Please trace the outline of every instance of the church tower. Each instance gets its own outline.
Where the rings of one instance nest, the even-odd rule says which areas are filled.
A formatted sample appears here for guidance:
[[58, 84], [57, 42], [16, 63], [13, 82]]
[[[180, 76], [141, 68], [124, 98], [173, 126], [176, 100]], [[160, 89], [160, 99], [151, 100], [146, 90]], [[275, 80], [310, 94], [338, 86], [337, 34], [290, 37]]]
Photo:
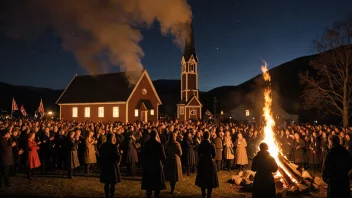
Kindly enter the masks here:
[[183, 56], [181, 62], [181, 101], [177, 105], [177, 115], [178, 119], [182, 120], [197, 119], [201, 119], [202, 109], [201, 111], [202, 105], [199, 100], [198, 79], [198, 59], [195, 52], [195, 45], [193, 32], [193, 28], [192, 24], [186, 24], [188, 35], [185, 42], [185, 46]]

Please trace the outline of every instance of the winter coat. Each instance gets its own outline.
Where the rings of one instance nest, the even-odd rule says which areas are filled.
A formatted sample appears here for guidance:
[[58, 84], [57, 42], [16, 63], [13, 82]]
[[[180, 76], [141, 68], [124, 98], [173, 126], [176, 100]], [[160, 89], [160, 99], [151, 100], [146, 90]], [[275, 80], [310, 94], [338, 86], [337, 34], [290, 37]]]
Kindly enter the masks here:
[[235, 158], [236, 164], [242, 165], [244, 165], [248, 164], [248, 158], [246, 149], [247, 145], [245, 138], [242, 138], [242, 140], [237, 139], [236, 142], [236, 160]]
[[104, 142], [100, 147], [99, 154], [100, 152], [100, 182], [107, 184], [113, 184], [120, 183], [121, 181], [121, 177], [119, 164], [121, 161], [122, 157], [119, 150], [118, 146], [113, 144], [110, 142]]
[[184, 149], [183, 150], [184, 156], [183, 154], [184, 160], [184, 165], [187, 166], [192, 166], [196, 164], [196, 160], [194, 148], [196, 147], [193, 144], [193, 140], [186, 137], [184, 138], [188, 138], [183, 141], [184, 145]]
[[13, 158], [12, 145], [10, 140], [8, 139], [3, 138], [5, 137], [0, 137], [0, 165], [9, 166], [13, 165]]
[[30, 169], [36, 168], [40, 166], [41, 165], [37, 150], [39, 150], [39, 146], [37, 146], [36, 142], [33, 140], [28, 140], [28, 164]]
[[215, 144], [216, 153], [215, 160], [220, 161], [222, 160], [223, 151], [223, 147], [222, 140], [220, 137], [216, 137], [213, 141], [214, 146]]
[[223, 143], [224, 148], [223, 152], [224, 154], [224, 159], [228, 160], [229, 159], [234, 159], [235, 155], [234, 157], [233, 144], [230, 137], [225, 137]]
[[298, 143], [295, 139], [293, 144], [294, 154], [294, 163], [297, 164], [304, 163], [305, 161], [305, 141], [301, 139], [300, 139]]
[[321, 150], [321, 154], [320, 161], [323, 162], [324, 162], [326, 155], [328, 151], [328, 140], [327, 138], [325, 139], [322, 138], [321, 141], [321, 146], [320, 144]]
[[314, 142], [311, 142], [310, 146], [312, 151], [312, 162], [311, 160], [310, 164], [320, 164], [321, 154], [320, 143], [320, 139], [316, 138], [312, 141]]
[[84, 162], [87, 164], [94, 164], [98, 161], [96, 159], [95, 140], [93, 139], [89, 140], [89, 138], [86, 138], [85, 141], [85, 147]]
[[252, 198], [259, 198], [263, 197], [268, 198], [275, 198], [276, 196], [276, 189], [273, 174], [271, 174], [277, 171], [278, 171], [278, 166], [276, 162], [273, 157], [271, 157], [269, 152], [267, 151], [259, 151], [257, 155], [254, 157], [252, 165], [251, 170], [256, 172], [254, 179], [253, 185]]
[[219, 187], [219, 183], [218, 179], [217, 172], [214, 160], [216, 153], [214, 145], [208, 140], [203, 140], [199, 146], [198, 148], [199, 162], [197, 168], [197, 174], [195, 184], [196, 185], [201, 188], [215, 188]]
[[163, 145], [154, 139], [152, 138], [146, 142], [144, 146], [143, 154], [144, 158], [144, 166], [142, 178], [142, 182], [141, 189], [144, 190], [162, 190], [166, 189], [165, 179], [164, 175], [163, 166], [162, 164], [166, 158]]
[[138, 163], [138, 155], [136, 146], [134, 140], [131, 138], [128, 139], [128, 144], [126, 150], [127, 148], [126, 153], [126, 163]]
[[257, 149], [258, 145], [257, 147], [257, 137], [253, 136], [249, 137], [248, 138], [248, 144], [247, 151], [248, 157], [254, 158], [253, 157], [255, 156]]
[[338, 145], [329, 150], [327, 153], [323, 166], [322, 176], [324, 181], [328, 184], [328, 188], [327, 197], [330, 198], [350, 198], [350, 184], [349, 180], [348, 173], [352, 168], [352, 158], [348, 151], [343, 147]]
[[69, 138], [67, 142], [68, 160], [68, 168], [71, 169], [81, 166], [80, 165], [78, 157], [78, 150], [77, 152], [79, 142], [72, 138]]
[[175, 141], [176, 142], [169, 142], [165, 144], [165, 148], [166, 158], [164, 167], [165, 179], [167, 181], [175, 181], [175, 182], [183, 180], [182, 179], [182, 169], [181, 160], [182, 152], [181, 147], [179, 143]]

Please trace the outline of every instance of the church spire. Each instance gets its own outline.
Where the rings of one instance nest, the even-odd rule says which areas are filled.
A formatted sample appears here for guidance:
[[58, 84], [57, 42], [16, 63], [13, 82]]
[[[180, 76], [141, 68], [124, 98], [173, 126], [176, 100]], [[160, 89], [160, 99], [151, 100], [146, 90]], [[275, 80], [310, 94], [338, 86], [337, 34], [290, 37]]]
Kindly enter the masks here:
[[183, 56], [186, 62], [188, 62], [192, 55], [196, 59], [194, 60], [198, 61], [196, 56], [195, 49], [195, 45], [193, 31], [193, 27], [192, 23], [187, 23], [186, 26], [186, 30], [187, 32], [185, 40], [185, 45], [184, 52]]

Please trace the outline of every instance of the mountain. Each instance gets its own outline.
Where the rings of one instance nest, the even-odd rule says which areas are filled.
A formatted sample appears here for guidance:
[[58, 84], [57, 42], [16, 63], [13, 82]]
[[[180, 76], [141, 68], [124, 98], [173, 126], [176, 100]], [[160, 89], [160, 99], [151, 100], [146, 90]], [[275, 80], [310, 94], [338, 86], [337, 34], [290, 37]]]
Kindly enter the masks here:
[[[273, 92], [273, 103], [277, 104], [289, 113], [294, 114], [299, 114], [303, 120], [307, 120], [314, 116], [311, 111], [304, 110], [301, 105], [301, 94], [304, 88], [299, 79], [298, 74], [309, 69], [309, 62], [315, 55], [298, 58], [273, 68], [269, 71], [272, 79], [271, 84]], [[214, 96], [217, 100], [216, 107], [217, 114], [221, 111], [225, 112], [234, 108], [243, 103], [251, 103], [259, 106], [263, 104], [263, 87], [269, 85], [263, 81], [261, 73], [253, 78], [237, 86], [226, 86], [218, 87], [207, 92], [200, 92], [200, 98], [204, 106], [203, 110], [208, 109], [214, 113]], [[55, 90], [25, 86], [15, 86], [4, 83], [0, 83], [0, 91], [2, 95], [0, 98], [0, 109], [10, 110], [12, 97], [14, 96], [18, 105], [24, 104], [27, 111], [33, 113], [38, 107], [40, 99], [42, 97], [46, 110], [51, 109], [57, 113], [59, 108], [54, 104], [63, 90]], [[172, 116], [176, 116], [176, 104], [180, 99], [180, 90], [181, 84], [180, 80], [155, 80], [153, 82], [163, 104], [160, 107], [160, 113]]]
[[[302, 109], [301, 101], [301, 94], [305, 86], [300, 81], [298, 74], [305, 71], [310, 70], [309, 62], [317, 55], [313, 55], [311, 56], [306, 56], [298, 58], [280, 65], [269, 70], [271, 78], [271, 85], [272, 90], [273, 104], [276, 104], [286, 111], [291, 114], [299, 114], [301, 120], [309, 120], [316, 115], [315, 111]], [[211, 111], [213, 111], [214, 97], [217, 99], [217, 111], [223, 110], [226, 111], [234, 108], [243, 103], [250, 103], [258, 107], [262, 108], [264, 98], [263, 97], [263, 88], [270, 85], [264, 81], [261, 73], [253, 78], [237, 86], [225, 86], [216, 88], [209, 91], [203, 99], [205, 106], [208, 106]]]

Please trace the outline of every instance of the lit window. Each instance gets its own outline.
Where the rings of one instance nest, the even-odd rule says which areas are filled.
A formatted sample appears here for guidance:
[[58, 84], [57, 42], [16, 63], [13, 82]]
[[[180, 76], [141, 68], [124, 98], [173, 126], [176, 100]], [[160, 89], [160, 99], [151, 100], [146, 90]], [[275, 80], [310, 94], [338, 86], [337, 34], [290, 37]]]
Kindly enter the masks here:
[[104, 117], [104, 107], [99, 107], [98, 110], [98, 117]]
[[90, 117], [90, 107], [85, 107], [85, 115], [86, 119], [88, 117]]
[[139, 111], [138, 109], [135, 109], [135, 117], [138, 117]]
[[150, 115], [154, 115], [154, 109], [151, 109], [150, 111]]
[[192, 108], [194, 109], [191, 109], [190, 113], [192, 114], [190, 115], [196, 115], [196, 109]]
[[113, 117], [115, 118], [119, 117], [119, 107], [113, 107]]
[[249, 116], [250, 115], [249, 110], [246, 110], [245, 112], [246, 116]]
[[72, 110], [72, 117], [78, 117], [78, 108], [77, 107], [73, 107]]
[[180, 107], [180, 114], [184, 114], [184, 107]]

